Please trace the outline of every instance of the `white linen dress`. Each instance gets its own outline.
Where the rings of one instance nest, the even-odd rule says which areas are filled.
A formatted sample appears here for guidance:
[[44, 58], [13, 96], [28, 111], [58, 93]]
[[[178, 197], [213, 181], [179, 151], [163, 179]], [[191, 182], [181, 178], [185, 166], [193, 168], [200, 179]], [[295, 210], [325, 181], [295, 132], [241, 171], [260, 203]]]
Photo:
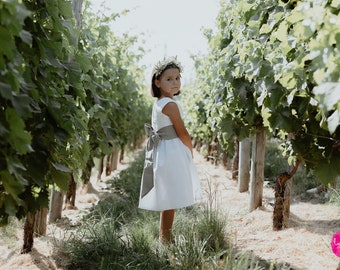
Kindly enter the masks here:
[[[201, 199], [201, 190], [200, 183], [192, 157], [190, 150], [177, 136], [176, 138], [167, 140], [162, 138], [153, 150], [153, 166], [154, 186], [144, 197], [140, 196], [139, 204], [139, 208], [157, 211], [161, 211], [186, 207], [194, 204]], [[178, 106], [182, 116], [182, 108], [171, 98], [166, 97], [157, 100], [153, 105], [152, 116], [152, 126], [155, 131], [167, 126], [172, 125], [170, 118], [162, 112], [164, 106], [170, 102], [175, 102]]]

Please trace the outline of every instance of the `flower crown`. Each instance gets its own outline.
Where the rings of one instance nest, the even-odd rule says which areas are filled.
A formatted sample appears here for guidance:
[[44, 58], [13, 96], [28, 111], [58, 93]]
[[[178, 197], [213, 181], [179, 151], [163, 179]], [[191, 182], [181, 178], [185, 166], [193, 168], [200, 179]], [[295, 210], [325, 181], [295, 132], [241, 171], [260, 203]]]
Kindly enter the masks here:
[[154, 67], [154, 73], [156, 77], [157, 77], [162, 74], [164, 70], [165, 70], [167, 66], [172, 65], [177, 66], [180, 71], [180, 73], [183, 69], [181, 64], [177, 59], [177, 57], [168, 57], [170, 58], [165, 58], [157, 63]]

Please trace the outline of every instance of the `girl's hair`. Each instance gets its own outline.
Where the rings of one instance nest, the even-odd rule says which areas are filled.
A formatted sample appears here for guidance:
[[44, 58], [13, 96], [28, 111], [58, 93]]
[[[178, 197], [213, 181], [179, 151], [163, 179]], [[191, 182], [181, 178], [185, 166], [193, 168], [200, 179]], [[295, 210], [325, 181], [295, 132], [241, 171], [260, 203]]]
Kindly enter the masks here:
[[[169, 69], [174, 68], [178, 69], [181, 74], [182, 70], [182, 65], [178, 62], [176, 58], [172, 57], [173, 58], [164, 59], [164, 60], [157, 63], [154, 68], [152, 74], [151, 89], [151, 93], [153, 97], [159, 98], [161, 95], [160, 89], [156, 86], [155, 81], [155, 80], [159, 80], [164, 71]], [[178, 91], [175, 95], [179, 95], [181, 91]]]

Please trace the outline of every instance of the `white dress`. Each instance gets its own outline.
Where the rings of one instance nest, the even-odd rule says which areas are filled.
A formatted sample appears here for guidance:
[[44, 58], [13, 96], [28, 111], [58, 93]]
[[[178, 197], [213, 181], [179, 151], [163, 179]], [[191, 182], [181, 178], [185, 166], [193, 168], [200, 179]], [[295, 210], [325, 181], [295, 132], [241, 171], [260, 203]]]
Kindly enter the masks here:
[[[153, 166], [154, 186], [144, 197], [140, 196], [139, 204], [139, 208], [156, 211], [160, 211], [185, 207], [192, 205], [201, 199], [201, 192], [200, 183], [192, 157], [191, 153], [188, 147], [184, 145], [180, 139], [177, 137], [169, 140], [161, 139], [153, 150]], [[178, 106], [182, 116], [182, 110], [178, 104], [173, 99], [165, 97], [158, 100], [154, 103], [152, 114], [152, 126], [155, 131], [167, 126], [172, 125], [170, 118], [166, 115], [162, 113], [164, 106], [170, 102], [175, 102]]]

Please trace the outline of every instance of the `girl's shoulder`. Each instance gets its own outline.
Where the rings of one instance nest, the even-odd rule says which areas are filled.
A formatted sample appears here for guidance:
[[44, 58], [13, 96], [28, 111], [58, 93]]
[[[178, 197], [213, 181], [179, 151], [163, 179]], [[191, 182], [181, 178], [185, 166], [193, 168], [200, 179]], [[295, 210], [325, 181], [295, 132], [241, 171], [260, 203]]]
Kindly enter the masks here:
[[156, 101], [157, 106], [162, 110], [164, 107], [166, 105], [171, 102], [178, 104], [177, 103], [174, 99], [167, 97], [163, 97], [165, 98], [162, 98]]

